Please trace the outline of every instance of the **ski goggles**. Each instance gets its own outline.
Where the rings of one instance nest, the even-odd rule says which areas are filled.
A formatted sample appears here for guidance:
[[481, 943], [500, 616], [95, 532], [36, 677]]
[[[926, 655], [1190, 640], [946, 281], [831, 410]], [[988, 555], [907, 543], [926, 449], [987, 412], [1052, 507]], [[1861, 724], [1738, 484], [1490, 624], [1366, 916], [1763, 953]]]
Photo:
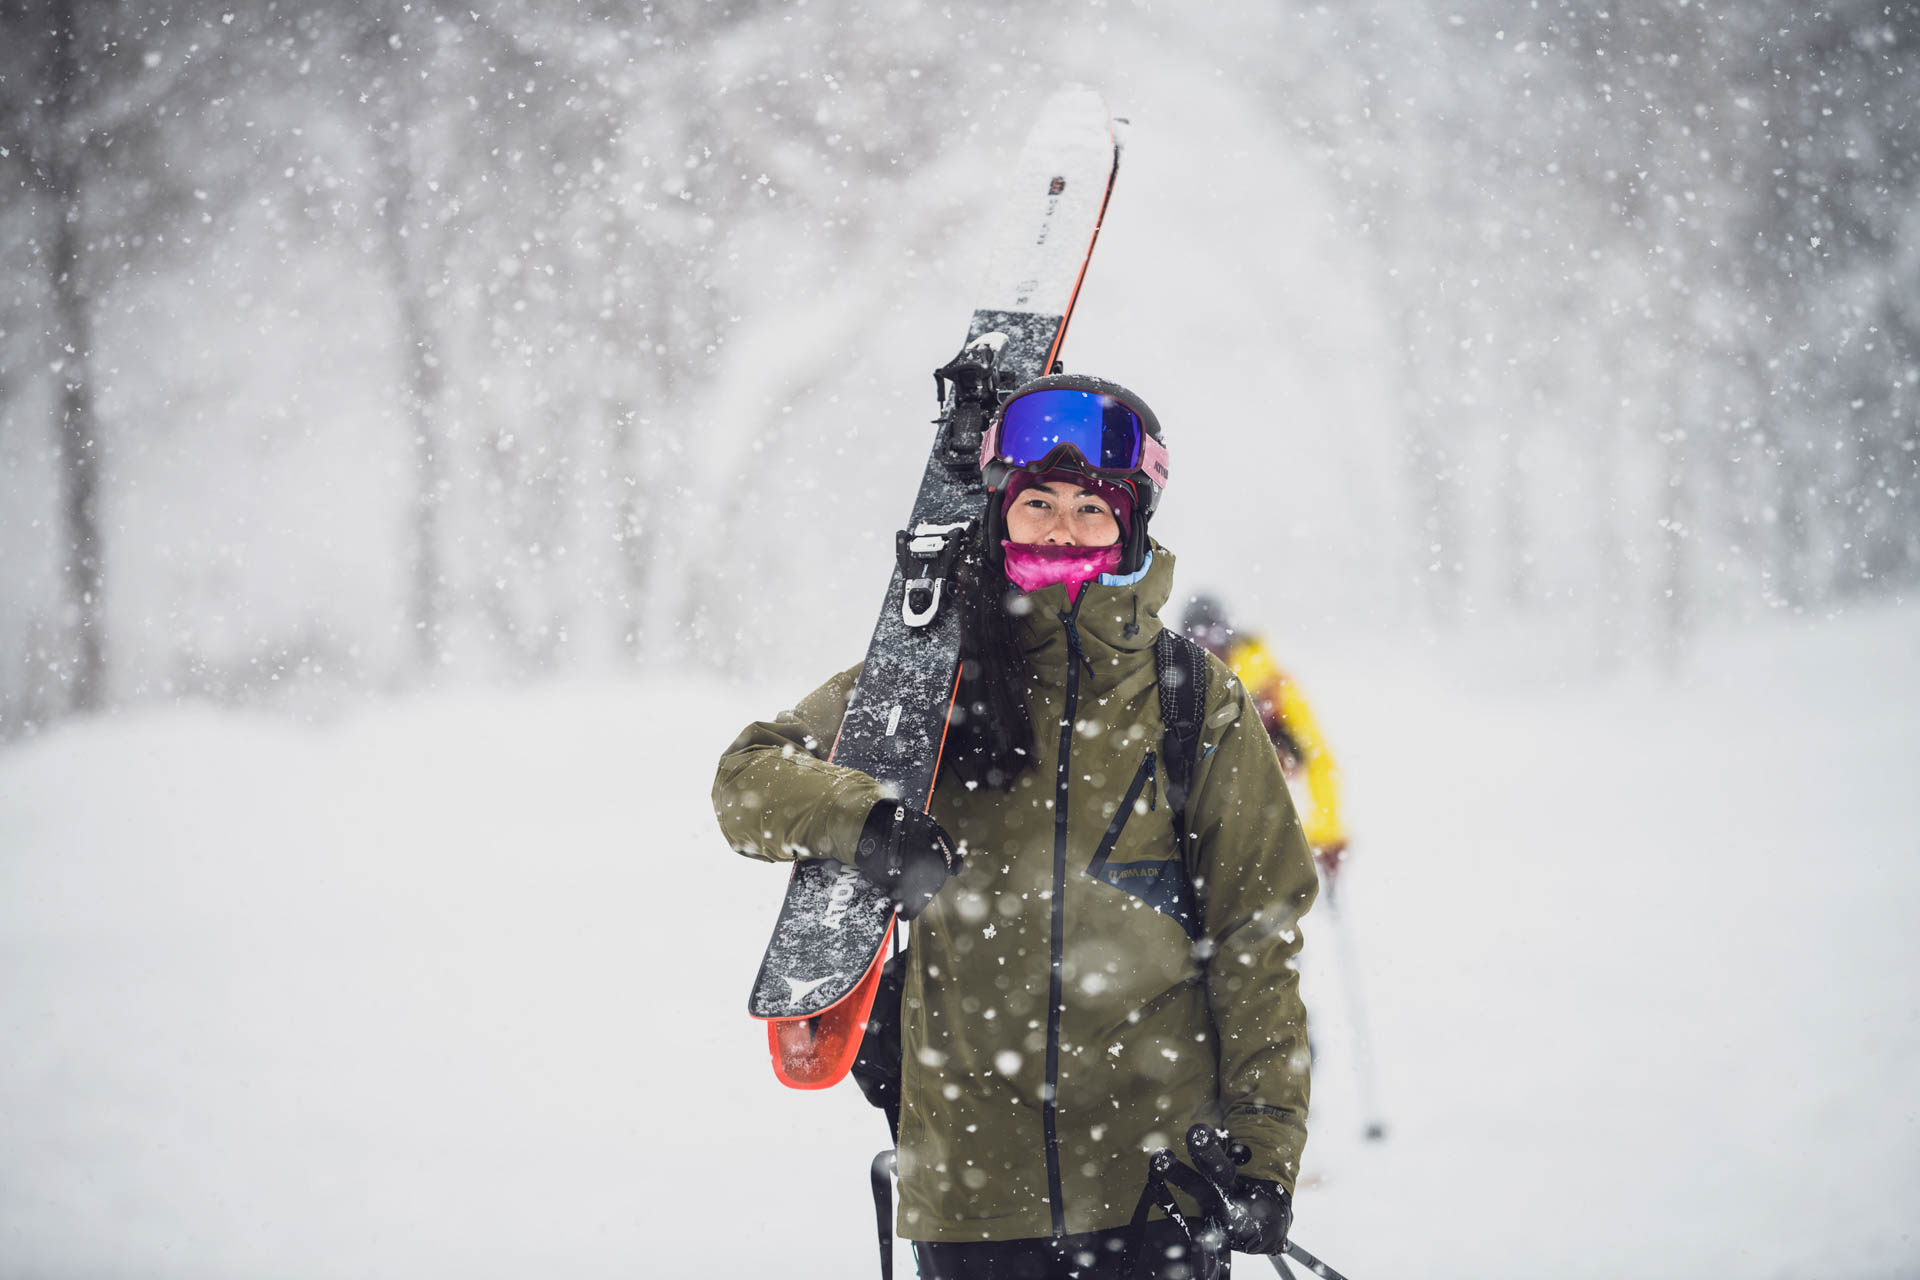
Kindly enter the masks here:
[[984, 473], [1006, 468], [1035, 470], [1057, 462], [1070, 449], [1093, 472], [1128, 477], [1143, 471], [1156, 486], [1164, 486], [1168, 476], [1168, 454], [1163, 445], [1149, 434], [1139, 414], [1122, 400], [1092, 391], [1059, 387], [1036, 390], [1007, 401], [985, 434], [980, 462]]

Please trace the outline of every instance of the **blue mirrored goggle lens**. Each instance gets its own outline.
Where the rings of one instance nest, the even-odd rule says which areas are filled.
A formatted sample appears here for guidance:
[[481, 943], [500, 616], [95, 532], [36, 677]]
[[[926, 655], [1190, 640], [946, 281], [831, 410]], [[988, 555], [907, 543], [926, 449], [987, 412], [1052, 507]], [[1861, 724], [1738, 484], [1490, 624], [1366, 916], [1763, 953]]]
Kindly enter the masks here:
[[1049, 389], [1024, 395], [1006, 404], [1001, 420], [997, 456], [1019, 467], [1041, 462], [1062, 445], [1073, 445], [1092, 467], [1127, 471], [1140, 465], [1144, 429], [1138, 415], [1125, 404], [1108, 396], [1077, 389]]

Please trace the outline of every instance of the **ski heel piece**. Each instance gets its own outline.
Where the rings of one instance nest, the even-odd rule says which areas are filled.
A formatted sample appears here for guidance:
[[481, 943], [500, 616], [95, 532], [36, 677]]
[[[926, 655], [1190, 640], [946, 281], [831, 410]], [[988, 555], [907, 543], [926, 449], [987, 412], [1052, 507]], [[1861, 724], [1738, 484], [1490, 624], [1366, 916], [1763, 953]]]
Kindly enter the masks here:
[[950, 466], [964, 467], [976, 466], [987, 417], [997, 408], [1003, 395], [1019, 384], [1019, 370], [1000, 367], [1000, 358], [1010, 341], [1008, 333], [995, 329], [971, 337], [954, 360], [934, 371], [937, 399], [943, 407], [944, 430], [941, 443]]
[[971, 521], [940, 525], [924, 523], [896, 533], [896, 556], [898, 568], [905, 582], [901, 611], [903, 621], [911, 628], [924, 628], [937, 616], [959, 550], [971, 525]]
[[880, 1151], [873, 1159], [870, 1166], [870, 1179], [875, 1205], [882, 1280], [893, 1280], [893, 1219], [891, 1185], [896, 1166], [896, 1154], [893, 1148]]

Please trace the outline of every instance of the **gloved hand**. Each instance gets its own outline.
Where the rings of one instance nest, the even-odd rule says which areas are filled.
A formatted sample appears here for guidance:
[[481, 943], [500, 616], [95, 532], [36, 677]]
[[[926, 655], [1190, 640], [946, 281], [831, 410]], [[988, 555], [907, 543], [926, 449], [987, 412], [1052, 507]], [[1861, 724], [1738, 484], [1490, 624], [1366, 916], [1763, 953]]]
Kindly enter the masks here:
[[1237, 1174], [1235, 1167], [1249, 1162], [1252, 1152], [1242, 1143], [1227, 1141], [1206, 1124], [1196, 1124], [1187, 1131], [1187, 1146], [1195, 1168], [1217, 1194], [1227, 1246], [1237, 1252], [1270, 1255], [1283, 1252], [1291, 1222], [1291, 1195], [1272, 1181]]
[[856, 846], [855, 867], [866, 878], [887, 892], [903, 919], [911, 921], [922, 911], [947, 880], [961, 869], [963, 858], [952, 839], [932, 816], [892, 800], [879, 802], [869, 813]]
[[1229, 1246], [1237, 1252], [1266, 1255], [1279, 1254], [1284, 1250], [1291, 1224], [1291, 1198], [1289, 1193], [1272, 1181], [1241, 1176], [1236, 1178], [1226, 1196], [1227, 1208], [1225, 1228]]
[[1346, 846], [1345, 841], [1336, 841], [1329, 844], [1314, 848], [1313, 855], [1323, 880], [1331, 883], [1337, 876], [1342, 867]]

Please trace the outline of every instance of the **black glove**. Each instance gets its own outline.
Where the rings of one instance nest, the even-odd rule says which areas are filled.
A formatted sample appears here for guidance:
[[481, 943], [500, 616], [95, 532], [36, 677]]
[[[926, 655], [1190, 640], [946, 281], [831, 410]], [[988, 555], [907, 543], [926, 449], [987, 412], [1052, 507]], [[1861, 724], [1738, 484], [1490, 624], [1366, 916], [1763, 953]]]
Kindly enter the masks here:
[[1227, 1220], [1225, 1225], [1228, 1243], [1233, 1250], [1250, 1254], [1273, 1255], [1284, 1251], [1291, 1224], [1291, 1198], [1289, 1193], [1272, 1181], [1241, 1176], [1236, 1178], [1227, 1194]]
[[1239, 1175], [1235, 1167], [1249, 1162], [1252, 1153], [1244, 1143], [1226, 1141], [1206, 1124], [1197, 1124], [1188, 1130], [1187, 1143], [1195, 1168], [1220, 1196], [1226, 1242], [1231, 1249], [1242, 1253], [1271, 1255], [1283, 1252], [1291, 1222], [1291, 1195], [1273, 1181]]
[[962, 856], [945, 830], [928, 814], [893, 801], [883, 801], [875, 805], [864, 824], [856, 849], [855, 866], [863, 876], [887, 892], [903, 919], [912, 920], [921, 912], [947, 880], [961, 869]]

